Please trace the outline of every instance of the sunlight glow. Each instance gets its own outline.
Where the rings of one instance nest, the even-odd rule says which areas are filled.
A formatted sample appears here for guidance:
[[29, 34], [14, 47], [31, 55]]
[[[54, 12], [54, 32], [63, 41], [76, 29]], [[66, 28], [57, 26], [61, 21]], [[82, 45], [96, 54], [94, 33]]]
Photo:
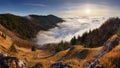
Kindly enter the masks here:
[[87, 14], [90, 14], [92, 10], [88, 8], [87, 8], [83, 11]]

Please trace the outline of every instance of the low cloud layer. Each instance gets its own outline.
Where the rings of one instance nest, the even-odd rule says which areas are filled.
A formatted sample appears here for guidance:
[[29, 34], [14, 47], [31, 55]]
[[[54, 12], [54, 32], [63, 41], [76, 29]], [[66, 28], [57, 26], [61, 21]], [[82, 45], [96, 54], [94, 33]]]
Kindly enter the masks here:
[[76, 36], [81, 35], [85, 32], [91, 30], [92, 30], [101, 26], [104, 22], [105, 21], [107, 21], [105, 20], [109, 18], [107, 17], [78, 17], [74, 18], [64, 18], [65, 22], [58, 24], [60, 26], [58, 27], [53, 28], [48, 31], [40, 31], [38, 34], [36, 40], [37, 38], [37, 43], [41, 45], [43, 44], [52, 43], [56, 43], [61, 41], [62, 40], [66, 41], [70, 41], [73, 36]]

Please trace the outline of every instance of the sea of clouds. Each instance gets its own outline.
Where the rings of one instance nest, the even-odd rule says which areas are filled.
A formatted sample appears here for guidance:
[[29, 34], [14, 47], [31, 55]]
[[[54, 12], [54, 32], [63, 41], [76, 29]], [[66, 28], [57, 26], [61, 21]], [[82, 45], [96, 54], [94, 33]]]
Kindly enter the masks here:
[[85, 32], [89, 32], [87, 31], [92, 30], [96, 28], [98, 28], [110, 17], [77, 17], [73, 18], [62, 18], [66, 21], [62, 23], [60, 23], [57, 25], [59, 26], [51, 29], [48, 30], [50, 31], [40, 31], [37, 35], [36, 40], [37, 38], [37, 44], [44, 45], [42, 44], [53, 43], [57, 43], [61, 41], [61, 40], [66, 41], [70, 41], [73, 36], [76, 36], [76, 38], [79, 34], [80, 36]]

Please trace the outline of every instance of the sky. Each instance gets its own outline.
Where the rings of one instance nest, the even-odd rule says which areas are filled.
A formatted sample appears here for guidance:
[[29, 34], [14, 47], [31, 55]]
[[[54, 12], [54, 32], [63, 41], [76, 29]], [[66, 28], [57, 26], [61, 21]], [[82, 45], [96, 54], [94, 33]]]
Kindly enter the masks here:
[[120, 5], [120, 0], [0, 0], [0, 11], [1, 15], [3, 13], [10, 13], [23, 16], [31, 14], [44, 15], [52, 14], [62, 17], [68, 17], [83, 16], [120, 16], [120, 7], [119, 9]]

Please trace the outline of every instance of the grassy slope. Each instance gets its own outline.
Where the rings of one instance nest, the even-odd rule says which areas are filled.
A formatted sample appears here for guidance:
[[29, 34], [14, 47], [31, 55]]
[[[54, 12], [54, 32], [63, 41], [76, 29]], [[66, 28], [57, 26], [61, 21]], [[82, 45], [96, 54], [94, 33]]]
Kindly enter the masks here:
[[[118, 45], [109, 52], [102, 57], [100, 59], [100, 64], [104, 66], [106, 68], [114, 68], [120, 67], [119, 62], [120, 64], [120, 44]], [[116, 35], [112, 36], [109, 40], [111, 40], [115, 38], [116, 37], [118, 36]], [[116, 67], [116, 66], [117, 66], [118, 67]]]
[[[75, 47], [74, 45], [74, 49], [68, 49], [64, 51], [61, 51], [54, 55], [50, 57], [46, 58], [44, 58], [45, 56], [42, 56], [42, 55], [37, 58], [39, 59], [34, 60], [35, 63], [37, 61], [37, 62], [41, 62], [44, 66], [45, 68], [49, 68], [51, 64], [52, 64], [58, 61], [62, 61], [67, 64], [73, 67], [74, 68], [82, 68], [84, 63], [91, 58], [96, 54], [97, 54], [102, 47], [94, 48], [85, 48], [80, 45], [76, 45]], [[32, 63], [33, 61], [32, 62], [31, 60], [31, 64], [34, 64], [34, 63]], [[51, 54], [47, 54], [46, 56], [49, 55]], [[78, 52], [83, 51], [80, 53]], [[85, 52], [88, 51], [88, 53]]]
[[12, 32], [6, 28], [1, 25], [0, 26], [0, 31], [1, 31], [10, 37], [12, 41], [18, 45], [18, 46], [25, 47], [27, 48], [32, 46], [32, 45], [36, 46], [37, 45], [33, 42], [29, 40], [25, 40], [18, 37]]
[[[8, 36], [7, 35], [5, 40], [4, 38], [0, 36], [0, 52], [5, 53], [10, 55], [10, 53], [9, 49], [12, 43], [13, 43], [12, 39]], [[26, 48], [20, 47], [19, 48], [16, 44], [15, 46], [17, 48], [18, 52], [18, 53], [22, 51], [26, 52], [31, 50]]]
[[[46, 68], [50, 67], [49, 66], [47, 63], [49, 60], [51, 63], [51, 64], [58, 61], [58, 60], [62, 61], [67, 64], [73, 67], [74, 68], [83, 68], [83, 65], [88, 61], [90, 61], [96, 59], [92, 57], [94, 56], [100, 52], [103, 47], [101, 46], [102, 47], [92, 48], [85, 48], [79, 45], [75, 45], [75, 46], [67, 50], [59, 52], [53, 56], [45, 59], [40, 60], [42, 64], [43, 63], [45, 67]], [[120, 67], [119, 62], [120, 64], [120, 50], [119, 52], [120, 48], [120, 45], [117, 46], [111, 50], [111, 51], [107, 53], [98, 60], [100, 60], [100, 64], [104, 66], [106, 68], [115, 68], [117, 67], [115, 66]], [[117, 37], [117, 35], [113, 35], [112, 37], [107, 40], [112, 40]]]
[[[89, 48], [85, 48], [79, 45], [74, 46], [74, 49], [68, 49], [64, 51], [61, 51], [54, 55], [53, 55], [47, 51], [42, 50], [38, 50], [35, 52], [30, 52], [32, 51], [28, 48], [19, 47], [15, 45], [15, 48], [16, 46], [18, 52], [17, 53], [13, 53], [9, 52], [9, 49], [12, 43], [11, 37], [10, 39], [7, 35], [6, 41], [5, 39], [3, 39], [0, 35], [0, 52], [10, 55], [12, 55], [18, 57], [20, 59], [26, 59], [28, 62], [31, 68], [34, 64], [35, 64], [39, 62], [41, 62], [44, 66], [44, 68], [49, 68], [51, 64], [52, 64], [58, 61], [58, 60], [63, 61], [65, 61], [63, 62], [73, 67], [78, 68], [82, 68], [84, 62], [88, 59], [96, 54], [101, 48], [102, 47], [96, 48], [91, 49]], [[85, 51], [87, 50], [88, 52], [88, 53], [85, 58], [84, 54], [85, 56], [84, 51]], [[81, 50], [83, 50], [83, 52], [78, 54], [78, 52]], [[72, 53], [69, 53], [70, 52]], [[49, 56], [51, 57], [48, 57]], [[68, 57], [65, 57], [66, 56]], [[46, 57], [48, 58], [45, 58]]]
[[[10, 52], [9, 49], [12, 43], [13, 43], [12, 38], [11, 38], [8, 36], [7, 35], [5, 40], [4, 38], [0, 36], [0, 52], [4, 54], [6, 54], [10, 56], [14, 56], [20, 59], [26, 59], [28, 61], [28, 65], [29, 63], [31, 67], [32, 65], [30, 63], [34, 64], [41, 61], [37, 60], [36, 60], [32, 57], [36, 56], [34, 54], [34, 52], [32, 52], [30, 48], [18, 47], [20, 46], [15, 45], [16, 49], [17, 49], [17, 53]], [[38, 56], [39, 58], [44, 57], [43, 55], [47, 56], [50, 55], [49, 52], [42, 50], [37, 50], [36, 52], [37, 56], [39, 53], [40, 56]], [[38, 54], [37, 54], [37, 53], [38, 53]]]
[[[111, 51], [105, 55], [100, 59], [100, 64], [104, 66], [106, 68], [116, 68], [119, 66], [120, 67], [119, 65], [120, 61], [120, 45], [118, 46], [117, 46]], [[117, 67], [116, 67], [116, 66], [117, 66]]]
[[[6, 40], [4, 39], [0, 36], [0, 52], [10, 55], [12, 55], [18, 57], [20, 59], [25, 59], [27, 60], [30, 67], [32, 67], [34, 65], [39, 62], [43, 64], [44, 68], [49, 68], [51, 64], [52, 64], [58, 61], [58, 60], [61, 61], [62, 61], [67, 64], [73, 67], [74, 68], [82, 68], [84, 63], [85, 63], [91, 59], [93, 59], [93, 56], [97, 54], [102, 48], [103, 47], [93, 48], [85, 48], [80, 45], [76, 45], [72, 47], [69, 49], [62, 51], [59, 52], [53, 55], [47, 51], [43, 50], [38, 50], [35, 52], [31, 52], [31, 50], [32, 49], [28, 48], [19, 47], [15, 45], [15, 47], [16, 47], [18, 51], [17, 53], [13, 53], [9, 52], [9, 49], [13, 41], [12, 41], [10, 37], [7, 36]], [[119, 49], [120, 51], [120, 46], [117, 46], [114, 48], [109, 52], [102, 57], [100, 59], [100, 64], [101, 64], [106, 68], [115, 68], [117, 64], [118, 63], [119, 63], [120, 54]], [[113, 38], [109, 39], [109, 40], [113, 40], [111, 39]], [[113, 37], [115, 37], [114, 35]]]

